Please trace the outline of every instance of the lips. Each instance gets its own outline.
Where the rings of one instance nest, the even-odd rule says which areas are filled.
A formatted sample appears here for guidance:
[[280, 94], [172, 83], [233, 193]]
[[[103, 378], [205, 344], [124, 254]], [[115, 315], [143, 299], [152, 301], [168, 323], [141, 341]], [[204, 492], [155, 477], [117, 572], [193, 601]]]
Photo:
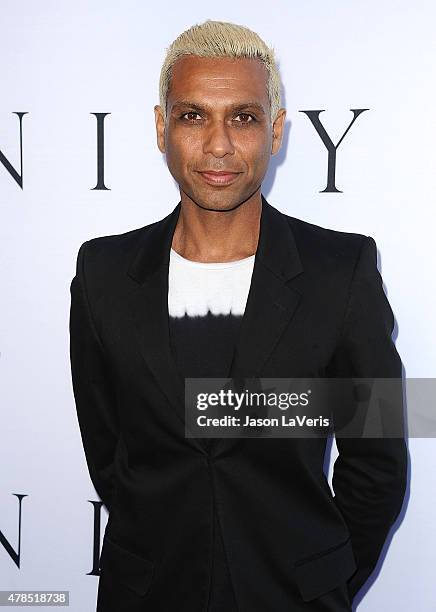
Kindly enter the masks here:
[[210, 184], [217, 185], [226, 185], [231, 183], [237, 178], [240, 173], [225, 171], [218, 171], [220, 172], [212, 171], [206, 171], [198, 173], [204, 178], [203, 179]]

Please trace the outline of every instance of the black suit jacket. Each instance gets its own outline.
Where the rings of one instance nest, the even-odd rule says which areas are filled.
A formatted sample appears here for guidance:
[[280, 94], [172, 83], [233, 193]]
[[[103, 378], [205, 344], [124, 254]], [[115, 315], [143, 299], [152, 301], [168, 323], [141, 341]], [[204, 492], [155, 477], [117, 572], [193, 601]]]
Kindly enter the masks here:
[[[374, 568], [391, 525], [399, 514], [406, 486], [407, 457], [405, 439], [338, 439], [332, 494], [323, 470], [326, 439], [234, 438], [215, 439], [209, 452], [201, 439], [184, 437], [184, 381], [177, 369], [169, 345], [168, 308], [168, 268], [171, 243], [181, 206], [181, 202], [162, 220], [119, 235], [99, 237], [83, 242], [78, 253], [76, 273], [71, 283], [70, 350], [74, 395], [89, 473], [96, 490], [110, 512], [102, 546], [98, 609], [102, 611], [206, 612], [211, 567], [213, 511], [218, 512], [236, 598], [241, 612], [284, 612], [313, 609], [308, 604], [346, 581], [352, 598]], [[246, 309], [229, 377], [402, 377], [401, 361], [391, 338], [394, 320], [377, 267], [376, 243], [372, 237], [326, 229], [281, 213], [262, 197], [260, 233]]]

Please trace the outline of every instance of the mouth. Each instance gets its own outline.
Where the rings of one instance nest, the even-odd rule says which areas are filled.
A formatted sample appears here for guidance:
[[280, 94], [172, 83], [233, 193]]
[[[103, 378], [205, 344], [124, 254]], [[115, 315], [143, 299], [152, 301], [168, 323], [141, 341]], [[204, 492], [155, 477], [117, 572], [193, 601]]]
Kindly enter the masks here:
[[210, 171], [205, 172], [198, 172], [205, 182], [212, 185], [227, 185], [232, 183], [236, 180], [240, 173], [222, 171], [218, 172]]

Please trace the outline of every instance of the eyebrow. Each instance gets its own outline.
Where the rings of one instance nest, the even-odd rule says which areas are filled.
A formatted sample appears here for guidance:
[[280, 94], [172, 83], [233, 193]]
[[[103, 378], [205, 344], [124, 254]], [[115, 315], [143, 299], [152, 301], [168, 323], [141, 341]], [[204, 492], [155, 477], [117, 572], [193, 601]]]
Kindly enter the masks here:
[[[253, 101], [247, 101], [249, 102], [237, 103], [228, 106], [229, 110], [234, 111], [243, 110], [249, 108], [254, 108], [260, 113], [264, 115], [266, 114], [264, 109], [262, 105], [257, 102]], [[200, 105], [192, 101], [186, 100], [177, 100], [173, 103], [172, 110], [184, 106], [189, 107], [199, 111], [210, 110], [212, 107], [208, 105]]]

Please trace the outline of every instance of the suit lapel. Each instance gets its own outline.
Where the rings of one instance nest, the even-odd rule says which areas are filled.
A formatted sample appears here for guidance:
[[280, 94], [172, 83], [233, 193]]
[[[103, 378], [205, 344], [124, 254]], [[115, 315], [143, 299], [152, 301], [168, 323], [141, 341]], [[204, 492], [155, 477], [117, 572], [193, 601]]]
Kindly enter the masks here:
[[[262, 195], [262, 208], [259, 239], [248, 298], [231, 364], [226, 376], [243, 382], [243, 378], [260, 376], [263, 365], [291, 320], [301, 297], [299, 292], [291, 287], [290, 280], [302, 272], [302, 267], [293, 235], [286, 216], [270, 205]], [[130, 296], [129, 303], [133, 320], [136, 326], [142, 355], [178, 417], [185, 426], [184, 380], [176, 365], [170, 346], [168, 304], [168, 276], [171, 245], [181, 206], [181, 201], [167, 217], [148, 227], [141, 246], [129, 266], [128, 273], [139, 285]], [[212, 449], [228, 447], [236, 438], [217, 439], [212, 441]], [[204, 453], [210, 454], [200, 438], [186, 438], [188, 442]]]
[[[242, 390], [244, 386], [244, 379], [260, 377], [263, 365], [268, 358], [293, 317], [301, 297], [301, 292], [291, 286], [291, 281], [303, 271], [295, 240], [286, 217], [266, 201], [262, 195], [262, 210], [259, 239], [249, 293], [237, 343], [227, 377], [233, 379], [233, 389]], [[216, 438], [212, 445], [215, 452], [233, 444], [236, 438]]]
[[[185, 426], [184, 391], [184, 379], [177, 367], [170, 345], [168, 301], [168, 276], [171, 244], [181, 207], [180, 201], [172, 212], [166, 217], [148, 227], [148, 232], [144, 237], [141, 245], [128, 269], [128, 273], [139, 285], [129, 297], [129, 307], [136, 329], [142, 356], [179, 419]], [[205, 452], [199, 440], [195, 438], [187, 438], [188, 442], [197, 448]]]
[[248, 298], [238, 340], [228, 377], [254, 377], [259, 375], [263, 364], [269, 356], [274, 346], [286, 328], [300, 300], [300, 292], [292, 288], [287, 282], [303, 271], [292, 233], [284, 215], [266, 203], [263, 207], [259, 241]]

